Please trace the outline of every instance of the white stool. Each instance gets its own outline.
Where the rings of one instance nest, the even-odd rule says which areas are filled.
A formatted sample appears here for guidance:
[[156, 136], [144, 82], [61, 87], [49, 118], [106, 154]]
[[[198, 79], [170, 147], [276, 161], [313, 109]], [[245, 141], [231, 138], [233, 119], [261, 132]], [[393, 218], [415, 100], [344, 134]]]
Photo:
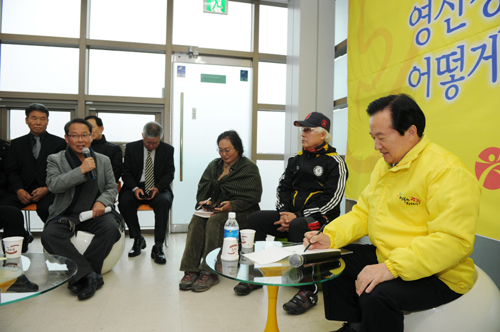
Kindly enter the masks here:
[[[124, 251], [125, 243], [125, 230], [121, 227], [119, 227], [121, 235], [120, 239], [114, 244], [109, 254], [105, 259], [101, 270], [101, 274], [104, 274], [108, 272], [114, 267], [121, 257]], [[86, 250], [95, 235], [84, 231], [78, 231], [70, 240], [82, 255]]]
[[404, 322], [404, 332], [446, 332], [469, 331], [494, 332], [500, 331], [500, 292], [495, 284], [483, 270], [476, 266], [476, 271], [473, 287], [468, 292], [457, 299], [444, 305], [432, 309], [421, 311], [405, 313]]

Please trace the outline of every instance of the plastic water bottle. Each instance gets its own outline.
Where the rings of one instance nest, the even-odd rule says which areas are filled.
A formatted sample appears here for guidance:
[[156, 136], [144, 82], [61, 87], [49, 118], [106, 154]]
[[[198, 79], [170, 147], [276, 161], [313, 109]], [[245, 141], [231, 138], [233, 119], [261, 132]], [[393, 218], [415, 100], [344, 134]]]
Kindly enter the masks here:
[[228, 215], [228, 219], [225, 224], [224, 227], [224, 238], [229, 237], [233, 237], [237, 239], [238, 239], [239, 235], [239, 226], [236, 220], [236, 216], [235, 212], [229, 212]]

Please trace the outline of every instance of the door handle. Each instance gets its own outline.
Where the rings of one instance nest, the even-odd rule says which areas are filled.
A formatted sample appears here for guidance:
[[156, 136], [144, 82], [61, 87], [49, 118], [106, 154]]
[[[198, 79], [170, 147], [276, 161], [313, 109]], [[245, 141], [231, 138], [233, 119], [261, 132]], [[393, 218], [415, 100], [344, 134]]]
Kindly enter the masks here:
[[183, 180], [183, 124], [184, 104], [184, 94], [185, 93], [181, 92], [180, 99], [180, 182], [184, 181]]

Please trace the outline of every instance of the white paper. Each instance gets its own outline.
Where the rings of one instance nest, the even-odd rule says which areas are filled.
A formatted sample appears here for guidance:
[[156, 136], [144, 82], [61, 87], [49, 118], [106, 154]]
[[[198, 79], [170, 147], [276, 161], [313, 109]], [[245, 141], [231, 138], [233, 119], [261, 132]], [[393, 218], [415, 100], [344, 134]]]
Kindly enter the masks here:
[[47, 264], [48, 271], [68, 271], [68, 268], [66, 264], [53, 263], [48, 261], [46, 261], [46, 266]]
[[[87, 220], [92, 219], [93, 215], [93, 211], [91, 210], [87, 211], [85, 211], [81, 213], [80, 212], [79, 218], [80, 222], [86, 221]], [[107, 213], [111, 212], [111, 207], [106, 207], [105, 209], [105, 213]]]
[[314, 253], [327, 252], [340, 251], [340, 249], [316, 249], [308, 250], [304, 252], [305, 247], [299, 243], [299, 245], [284, 247], [267, 247], [262, 250], [255, 252], [251, 253], [241, 254], [260, 265], [273, 263], [281, 260], [295, 253], [305, 255]]

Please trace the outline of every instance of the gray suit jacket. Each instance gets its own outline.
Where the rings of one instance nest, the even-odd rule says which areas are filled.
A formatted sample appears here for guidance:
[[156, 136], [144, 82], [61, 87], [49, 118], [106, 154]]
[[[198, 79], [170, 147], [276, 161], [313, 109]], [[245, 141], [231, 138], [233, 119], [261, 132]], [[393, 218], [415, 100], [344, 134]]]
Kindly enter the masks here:
[[[81, 173], [80, 167], [72, 169], [67, 160], [65, 154], [65, 150], [49, 156], [47, 162], [47, 177], [46, 181], [49, 191], [55, 194], [54, 202], [49, 208], [49, 216], [48, 221], [63, 214], [70, 205], [73, 199], [75, 192], [75, 187], [80, 184], [86, 181], [85, 175]], [[108, 157], [95, 152], [96, 158], [98, 185], [100, 194], [97, 200], [106, 206], [113, 206], [118, 192], [111, 163]]]

